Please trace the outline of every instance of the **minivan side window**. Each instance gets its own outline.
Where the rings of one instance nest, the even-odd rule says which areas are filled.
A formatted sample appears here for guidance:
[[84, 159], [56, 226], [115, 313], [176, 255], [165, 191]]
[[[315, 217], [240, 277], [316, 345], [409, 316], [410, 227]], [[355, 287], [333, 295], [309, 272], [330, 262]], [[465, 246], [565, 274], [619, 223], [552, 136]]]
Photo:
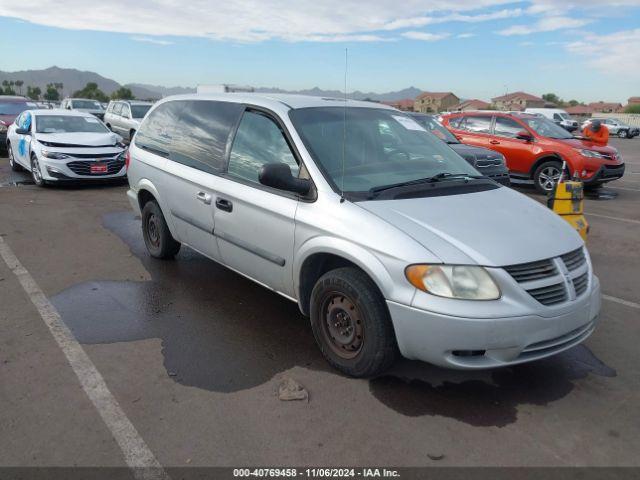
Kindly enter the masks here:
[[491, 121], [491, 116], [466, 116], [463, 128], [468, 131], [476, 133], [490, 133]]
[[174, 101], [170, 101], [160, 105], [152, 111], [142, 124], [135, 136], [135, 145], [166, 157], [169, 157], [173, 140], [175, 136], [175, 127], [178, 121], [178, 116], [183, 107], [183, 102]]
[[495, 135], [504, 137], [515, 138], [519, 132], [520, 132], [526, 129], [515, 121], [511, 119], [504, 117], [497, 116], [495, 124]]
[[170, 159], [196, 169], [209, 173], [219, 173], [225, 168], [225, 151], [228, 138], [233, 128], [236, 124], [244, 107], [238, 103], [198, 100], [176, 102], [182, 105], [175, 128], [171, 151]]
[[129, 109], [129, 105], [125, 103], [122, 103], [121, 106], [120, 115], [127, 118], [130, 116]]
[[258, 112], [246, 111], [243, 116], [235, 137], [229, 159], [228, 173], [233, 176], [259, 184], [259, 173], [263, 165], [270, 163], [284, 163], [289, 165], [293, 176], [297, 177], [299, 173], [299, 167], [282, 131], [276, 123], [269, 117]]

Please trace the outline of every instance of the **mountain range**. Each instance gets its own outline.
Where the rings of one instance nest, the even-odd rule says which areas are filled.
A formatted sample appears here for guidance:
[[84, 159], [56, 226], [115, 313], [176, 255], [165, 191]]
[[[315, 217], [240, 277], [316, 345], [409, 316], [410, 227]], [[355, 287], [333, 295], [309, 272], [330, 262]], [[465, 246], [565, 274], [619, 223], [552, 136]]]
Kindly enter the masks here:
[[[54, 66], [40, 70], [28, 70], [12, 72], [0, 71], [0, 83], [5, 80], [10, 81], [22, 80], [24, 84], [21, 90], [24, 95], [27, 86], [38, 86], [44, 92], [48, 83], [64, 83], [63, 96], [70, 96], [73, 92], [83, 89], [88, 82], [95, 82], [101, 90], [108, 95], [123, 86], [130, 89], [135, 97], [141, 99], [158, 99], [169, 95], [191, 93], [196, 91], [196, 87], [169, 87], [138, 83], [123, 84], [94, 72]], [[349, 98], [358, 100], [367, 99], [378, 101], [393, 101], [408, 98], [414, 98], [422, 92], [419, 88], [410, 87], [401, 90], [383, 93], [353, 91], [348, 94]], [[256, 87], [255, 91], [265, 93], [290, 93], [317, 96], [336, 97], [343, 97], [345, 93], [337, 90], [324, 90], [318, 87], [295, 91], [266, 87]]]

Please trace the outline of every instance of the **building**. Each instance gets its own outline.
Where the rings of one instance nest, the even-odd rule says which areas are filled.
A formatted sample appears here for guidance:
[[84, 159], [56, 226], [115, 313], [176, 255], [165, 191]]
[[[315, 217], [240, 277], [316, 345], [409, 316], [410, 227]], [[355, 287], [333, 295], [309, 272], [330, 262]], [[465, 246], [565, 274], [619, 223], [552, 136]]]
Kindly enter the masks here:
[[414, 100], [410, 99], [401, 99], [403, 100], [391, 101], [386, 101], [380, 102], [384, 104], [400, 110], [405, 111], [414, 112]]
[[454, 106], [451, 110], [454, 111], [481, 110], [489, 109], [490, 104], [481, 100], [477, 99], [472, 99], [470, 100], [466, 100], [459, 103], [459, 104]]
[[450, 110], [454, 106], [460, 103], [460, 99], [456, 95], [451, 92], [423, 92], [414, 100], [414, 111], [424, 113], [433, 113]]
[[587, 105], [595, 112], [604, 113], [615, 113], [622, 112], [624, 109], [623, 105], [619, 103], [609, 102], [605, 102], [599, 101], [601, 102], [594, 102]]
[[628, 105], [635, 105], [640, 104], [640, 97], [630, 97], [628, 100]]
[[517, 92], [509, 93], [505, 95], [493, 98], [492, 101], [498, 110], [502, 110], [506, 111], [511, 110], [521, 111], [527, 108], [544, 108], [546, 102], [542, 98], [520, 91]]
[[565, 108], [565, 111], [575, 119], [578, 120], [584, 120], [591, 117], [593, 113], [593, 109], [591, 107], [584, 105], [578, 105], [574, 106]]

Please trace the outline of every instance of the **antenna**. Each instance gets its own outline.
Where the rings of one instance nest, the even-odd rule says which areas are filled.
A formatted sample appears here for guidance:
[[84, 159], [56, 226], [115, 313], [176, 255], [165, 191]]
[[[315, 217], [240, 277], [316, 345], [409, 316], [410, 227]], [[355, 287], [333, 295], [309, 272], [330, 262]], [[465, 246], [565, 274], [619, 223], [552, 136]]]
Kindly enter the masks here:
[[346, 128], [347, 106], [347, 86], [348, 52], [348, 48], [345, 48], [345, 59], [344, 82], [344, 94], [343, 117], [343, 135], [342, 158], [341, 187], [341, 196], [340, 203], [343, 203], [345, 201], [344, 194], [344, 186], [345, 166], [346, 146], [347, 126]]

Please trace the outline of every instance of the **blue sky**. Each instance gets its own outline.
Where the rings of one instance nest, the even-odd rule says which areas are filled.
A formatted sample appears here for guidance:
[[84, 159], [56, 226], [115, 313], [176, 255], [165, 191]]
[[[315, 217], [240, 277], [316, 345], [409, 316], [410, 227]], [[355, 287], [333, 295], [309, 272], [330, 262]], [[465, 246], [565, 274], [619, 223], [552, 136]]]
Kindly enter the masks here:
[[187, 7], [180, 2], [141, 0], [101, 0], [99, 4], [82, 0], [0, 0], [0, 29], [6, 42], [0, 60], [0, 70], [11, 71], [59, 66], [94, 71], [122, 83], [136, 82], [169, 86], [220, 83], [234, 83], [291, 89], [311, 88], [342, 89], [344, 78], [344, 49], [349, 48], [349, 89], [382, 92], [413, 86], [430, 91], [452, 91], [461, 97], [487, 99], [508, 91], [523, 90], [536, 94], [554, 92], [566, 99], [618, 101], [625, 103], [628, 96], [640, 96], [640, 0], [583, 1], [535, 0], [515, 3], [503, 0], [406, 0], [402, 2], [383, 0], [229, 0], [223, 1], [191, 0]]

